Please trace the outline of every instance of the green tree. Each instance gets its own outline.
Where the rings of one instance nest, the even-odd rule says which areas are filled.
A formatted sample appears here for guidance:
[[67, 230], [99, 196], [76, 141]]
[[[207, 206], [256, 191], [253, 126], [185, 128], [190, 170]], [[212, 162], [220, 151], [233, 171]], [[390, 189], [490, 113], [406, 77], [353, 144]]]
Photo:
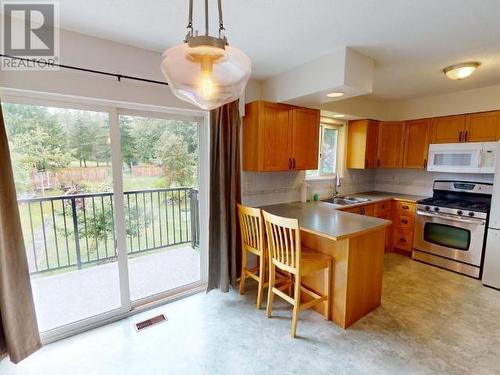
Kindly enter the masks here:
[[196, 161], [192, 154], [188, 150], [188, 144], [184, 143], [181, 138], [171, 132], [166, 131], [161, 135], [156, 151], [156, 163], [162, 166], [165, 185], [168, 187], [179, 186], [191, 186], [194, 182], [196, 174]]
[[13, 138], [13, 151], [18, 154], [18, 163], [28, 172], [38, 172], [57, 169], [67, 166], [70, 162], [70, 157], [66, 151], [63, 142], [54, 138], [42, 128], [38, 127], [25, 133], [16, 134]]
[[68, 124], [68, 135], [70, 147], [72, 150], [72, 156], [79, 161], [81, 167], [87, 167], [87, 161], [94, 159], [95, 161], [95, 143], [98, 132], [98, 125], [87, 116], [84, 115], [81, 110], [77, 112]]
[[137, 161], [136, 140], [132, 134], [132, 130], [130, 117], [126, 116], [120, 116], [120, 139], [121, 147], [122, 159], [128, 166], [131, 170], [132, 167]]

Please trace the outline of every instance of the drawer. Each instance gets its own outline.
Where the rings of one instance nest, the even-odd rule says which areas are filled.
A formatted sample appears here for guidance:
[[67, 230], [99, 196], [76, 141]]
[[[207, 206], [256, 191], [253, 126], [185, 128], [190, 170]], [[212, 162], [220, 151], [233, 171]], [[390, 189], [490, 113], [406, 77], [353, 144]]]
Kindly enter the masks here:
[[379, 216], [382, 215], [387, 212], [390, 212], [391, 210], [392, 204], [391, 206], [391, 201], [382, 201], [384, 202], [377, 203], [375, 206], [375, 213], [377, 217], [381, 217]]
[[400, 231], [401, 230], [396, 230], [395, 232], [394, 230], [393, 241], [393, 247], [403, 250], [411, 252], [413, 249], [413, 233], [409, 233]]
[[414, 220], [415, 220], [414, 216], [410, 216], [399, 214], [395, 219], [395, 224], [397, 228], [407, 231], [413, 231], [414, 225]]
[[396, 204], [396, 208], [397, 212], [403, 215], [414, 215], [416, 211], [416, 204], [414, 203], [407, 202], [401, 201], [397, 201]]

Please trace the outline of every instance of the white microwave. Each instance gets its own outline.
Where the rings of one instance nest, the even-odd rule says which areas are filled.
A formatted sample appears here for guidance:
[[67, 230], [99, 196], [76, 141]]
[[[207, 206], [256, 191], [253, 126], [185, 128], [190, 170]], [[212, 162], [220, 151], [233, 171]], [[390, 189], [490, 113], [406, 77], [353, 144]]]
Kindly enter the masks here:
[[480, 173], [491, 174], [495, 173], [496, 156], [499, 146], [498, 142], [472, 142], [468, 143], [438, 144], [431, 144], [429, 148], [428, 163], [427, 170], [434, 172], [469, 173]]

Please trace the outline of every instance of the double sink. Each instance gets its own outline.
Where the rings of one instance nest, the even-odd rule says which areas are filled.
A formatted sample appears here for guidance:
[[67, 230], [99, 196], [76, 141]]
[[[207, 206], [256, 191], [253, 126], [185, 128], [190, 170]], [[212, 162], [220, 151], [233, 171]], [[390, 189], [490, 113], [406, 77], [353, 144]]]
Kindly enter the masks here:
[[363, 203], [371, 201], [370, 199], [366, 198], [365, 198], [343, 196], [341, 197], [334, 197], [326, 199], [320, 200], [323, 202], [344, 206], [356, 204]]

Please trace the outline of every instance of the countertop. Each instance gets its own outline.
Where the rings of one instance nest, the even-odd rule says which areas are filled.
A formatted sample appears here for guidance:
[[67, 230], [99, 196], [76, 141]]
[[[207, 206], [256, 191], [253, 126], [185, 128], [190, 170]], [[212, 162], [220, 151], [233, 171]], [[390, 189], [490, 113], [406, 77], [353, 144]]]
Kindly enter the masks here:
[[376, 191], [372, 192], [368, 192], [352, 194], [344, 195], [348, 197], [367, 198], [369, 201], [346, 205], [338, 205], [330, 203], [323, 202], [329, 204], [331, 208], [336, 209], [346, 209], [360, 206], [367, 205], [391, 199], [408, 202], [416, 202], [419, 200], [427, 198], [426, 196], [411, 195], [394, 193], [384, 192], [379, 192]]
[[364, 198], [368, 198], [372, 201], [380, 201], [385, 200], [392, 199], [410, 202], [416, 202], [423, 199], [428, 198], [427, 196], [423, 196], [403, 194], [386, 192], [382, 192], [372, 191], [374, 192], [369, 192], [353, 194], [347, 196], [351, 196]]
[[336, 209], [336, 205], [322, 202], [314, 202], [302, 203], [298, 203], [291, 203], [279, 204], [261, 207], [265, 211], [280, 216], [298, 219], [301, 230], [332, 239], [337, 240], [353, 237], [391, 225], [391, 221], [382, 219], [343, 212]]

